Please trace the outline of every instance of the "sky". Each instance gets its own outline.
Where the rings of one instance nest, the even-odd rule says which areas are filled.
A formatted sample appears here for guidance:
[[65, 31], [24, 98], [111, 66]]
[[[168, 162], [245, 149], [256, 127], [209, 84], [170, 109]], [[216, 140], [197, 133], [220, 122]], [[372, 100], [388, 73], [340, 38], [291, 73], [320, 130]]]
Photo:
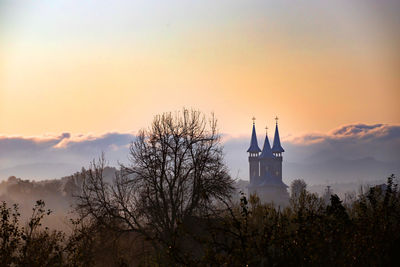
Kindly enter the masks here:
[[[285, 1], [236, 1], [232, 0], [210, 1], [115, 1], [42, 0], [32, 1], [0, 0], [0, 140], [35, 140], [40, 143], [66, 134], [75, 138], [89, 137], [93, 139], [111, 134], [134, 136], [139, 129], [149, 126], [154, 115], [167, 111], [179, 110], [183, 107], [198, 109], [206, 113], [214, 112], [219, 122], [220, 132], [236, 140], [245, 140], [250, 134], [252, 119], [254, 115], [260, 134], [266, 125], [273, 128], [275, 115], [279, 116], [281, 136], [288, 144], [305, 136], [330, 136], [335, 130], [353, 125], [396, 127], [400, 122], [400, 76], [397, 72], [400, 68], [400, 2], [395, 0]], [[0, 169], [27, 163], [3, 158]], [[3, 143], [0, 150], [7, 151]], [[391, 151], [379, 153], [393, 155]], [[361, 156], [369, 157], [371, 152]]]

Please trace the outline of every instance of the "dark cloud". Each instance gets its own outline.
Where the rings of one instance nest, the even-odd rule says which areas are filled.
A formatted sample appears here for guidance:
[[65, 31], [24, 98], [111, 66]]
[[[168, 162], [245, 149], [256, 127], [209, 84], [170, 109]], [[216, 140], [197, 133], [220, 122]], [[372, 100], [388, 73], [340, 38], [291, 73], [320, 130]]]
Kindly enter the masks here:
[[64, 139], [65, 138], [70, 138], [71, 136], [71, 134], [69, 133], [62, 133], [61, 137]]
[[6, 137], [8, 136], [0, 137], [0, 157], [5, 156], [9, 156], [13, 154], [13, 153], [17, 153], [21, 151], [28, 152], [33, 152], [45, 150], [47, 148], [55, 145], [60, 141], [56, 138], [38, 138], [30, 137], [32, 138], [16, 137]]
[[[45, 166], [42, 164], [53, 164], [50, 166], [58, 166], [56, 164], [62, 164], [70, 166], [78, 166], [77, 171], [83, 166], [87, 166], [92, 159], [97, 158], [104, 152], [110, 165], [117, 165], [118, 161], [125, 162], [127, 156], [129, 143], [134, 140], [134, 135], [129, 133], [109, 133], [102, 135], [72, 135], [69, 133], [64, 133], [59, 136], [21, 137], [16, 137], [0, 136], [0, 178], [5, 178], [4, 176], [10, 175], [14, 170], [23, 169], [27, 170], [30, 165], [34, 170], [34, 165], [39, 166]], [[42, 175], [45, 171], [39, 172], [43, 178], [51, 178], [51, 170], [46, 177]], [[7, 170], [7, 172], [2, 172], [2, 170]], [[65, 171], [65, 175], [69, 174]], [[68, 171], [72, 170], [69, 167]]]
[[[399, 162], [400, 156], [400, 125], [377, 124], [373, 125], [359, 124], [353, 124], [340, 127], [327, 134], [309, 134], [293, 138], [285, 141], [289, 150], [295, 152], [291, 154], [287, 153], [290, 161], [300, 162], [305, 161], [321, 161], [334, 158], [355, 159], [366, 157], [372, 157], [378, 160], [385, 161], [395, 161]], [[303, 160], [299, 159], [302, 154]]]
[[312, 134], [308, 134], [290, 139], [289, 142], [300, 144], [307, 145], [312, 142], [316, 142], [337, 141], [345, 142], [357, 140], [360, 141], [372, 139], [375, 140], [391, 141], [400, 138], [400, 126], [396, 125], [378, 124], [373, 125], [359, 124], [353, 124], [340, 127], [334, 130], [327, 134], [320, 134], [316, 133]]

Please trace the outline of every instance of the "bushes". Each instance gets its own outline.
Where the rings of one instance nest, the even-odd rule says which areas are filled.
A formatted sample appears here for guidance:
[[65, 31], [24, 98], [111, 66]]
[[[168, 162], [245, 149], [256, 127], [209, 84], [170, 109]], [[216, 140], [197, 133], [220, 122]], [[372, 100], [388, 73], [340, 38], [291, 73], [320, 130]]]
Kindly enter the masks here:
[[18, 210], [18, 206], [14, 205], [10, 209], [4, 201], [0, 207], [0, 258], [1, 266], [28, 266], [32, 267], [55, 266], [87, 266], [91, 259], [88, 253], [81, 257], [82, 253], [87, 251], [88, 247], [82, 246], [84, 239], [84, 234], [76, 229], [68, 239], [62, 231], [51, 231], [46, 227], [43, 228], [41, 223], [44, 217], [50, 215], [51, 211], [45, 209], [44, 201], [38, 200], [35, 205], [31, 216], [26, 226], [21, 226], [19, 221], [20, 217]]
[[[218, 231], [223, 231], [225, 242], [221, 243], [221, 239], [209, 243], [208, 249], [213, 251], [214, 255], [204, 259], [206, 264], [213, 262], [218, 264], [260, 266], [342, 266], [346, 265], [367, 266], [393, 265], [396, 261], [396, 253], [400, 248], [400, 196], [392, 174], [385, 186], [371, 188], [367, 193], [361, 195], [352, 205], [345, 207], [337, 195], [332, 195], [328, 205], [316, 195], [304, 191], [292, 198], [290, 206], [282, 210], [276, 210], [270, 205], [261, 204], [253, 195], [248, 204], [246, 198], [242, 197], [240, 206], [231, 208]], [[218, 236], [215, 232], [211, 236]]]
[[184, 246], [174, 249], [180, 249], [179, 254], [188, 256], [178, 262], [175, 257], [167, 251], [153, 250], [150, 241], [136, 233], [118, 232], [101, 224], [84, 220], [75, 221], [73, 233], [68, 236], [61, 232], [42, 228], [40, 224], [43, 217], [49, 214], [42, 201], [37, 201], [30, 220], [26, 227], [20, 227], [17, 205], [10, 208], [3, 202], [0, 207], [0, 262], [6, 266], [136, 266], [140, 264], [144, 266], [186, 265], [195, 266], [286, 266], [388, 266], [395, 265], [400, 245], [400, 195], [393, 174], [388, 180], [387, 184], [370, 188], [366, 193], [360, 194], [351, 205], [344, 205], [337, 195], [332, 195], [328, 204], [321, 198], [304, 190], [291, 199], [290, 205], [284, 209], [275, 209], [272, 204], [262, 204], [256, 195], [247, 199], [243, 195], [239, 204], [226, 206], [225, 211], [206, 217], [193, 217], [180, 225], [179, 237]]
[[39, 200], [34, 207], [32, 215], [26, 227], [19, 226], [19, 219], [20, 215], [18, 211], [18, 206], [14, 205], [12, 208], [8, 208], [5, 202], [2, 202], [0, 209], [1, 218], [0, 227], [0, 260], [3, 266], [60, 266], [62, 262], [62, 244], [65, 238], [63, 232], [53, 231], [47, 229], [39, 230], [43, 217], [50, 214], [50, 211], [44, 209], [44, 202]]

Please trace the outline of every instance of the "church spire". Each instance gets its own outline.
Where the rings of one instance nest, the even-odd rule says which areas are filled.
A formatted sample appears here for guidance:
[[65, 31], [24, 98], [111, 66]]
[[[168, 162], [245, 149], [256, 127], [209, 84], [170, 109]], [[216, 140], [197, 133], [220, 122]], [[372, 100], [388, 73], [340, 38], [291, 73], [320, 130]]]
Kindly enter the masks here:
[[255, 125], [255, 119], [253, 116], [253, 124], [251, 140], [250, 146], [247, 151], [248, 152], [251, 154], [255, 153], [259, 154], [257, 153], [261, 152], [260, 148], [259, 148], [256, 134]]
[[285, 151], [282, 147], [281, 144], [279, 135], [278, 124], [278, 117], [276, 117], [275, 120], [276, 120], [276, 124], [274, 140], [272, 150], [273, 153], [276, 154], [280, 155], [281, 153]]
[[260, 158], [272, 158], [274, 157], [272, 152], [268, 136], [268, 131], [267, 133], [268, 127], [266, 127], [266, 135], [264, 144], [262, 152], [260, 155]]

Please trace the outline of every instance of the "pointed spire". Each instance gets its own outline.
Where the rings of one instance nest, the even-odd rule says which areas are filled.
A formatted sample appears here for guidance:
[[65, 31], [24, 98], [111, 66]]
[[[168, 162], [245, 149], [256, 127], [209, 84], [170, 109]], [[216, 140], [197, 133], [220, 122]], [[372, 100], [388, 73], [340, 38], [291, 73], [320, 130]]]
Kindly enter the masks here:
[[262, 152], [260, 155], [260, 158], [272, 158], [274, 157], [272, 152], [269, 140], [267, 131], [268, 129], [268, 127], [266, 127], [266, 135], [264, 144]]
[[255, 125], [255, 117], [253, 117], [252, 120], [253, 120], [253, 124], [251, 140], [250, 146], [247, 151], [247, 152], [252, 153], [257, 153], [261, 152], [260, 148], [259, 148], [256, 134]]
[[285, 151], [282, 147], [281, 144], [279, 135], [278, 124], [278, 117], [276, 117], [275, 120], [276, 120], [276, 124], [274, 140], [272, 150], [273, 153], [281, 153]]

